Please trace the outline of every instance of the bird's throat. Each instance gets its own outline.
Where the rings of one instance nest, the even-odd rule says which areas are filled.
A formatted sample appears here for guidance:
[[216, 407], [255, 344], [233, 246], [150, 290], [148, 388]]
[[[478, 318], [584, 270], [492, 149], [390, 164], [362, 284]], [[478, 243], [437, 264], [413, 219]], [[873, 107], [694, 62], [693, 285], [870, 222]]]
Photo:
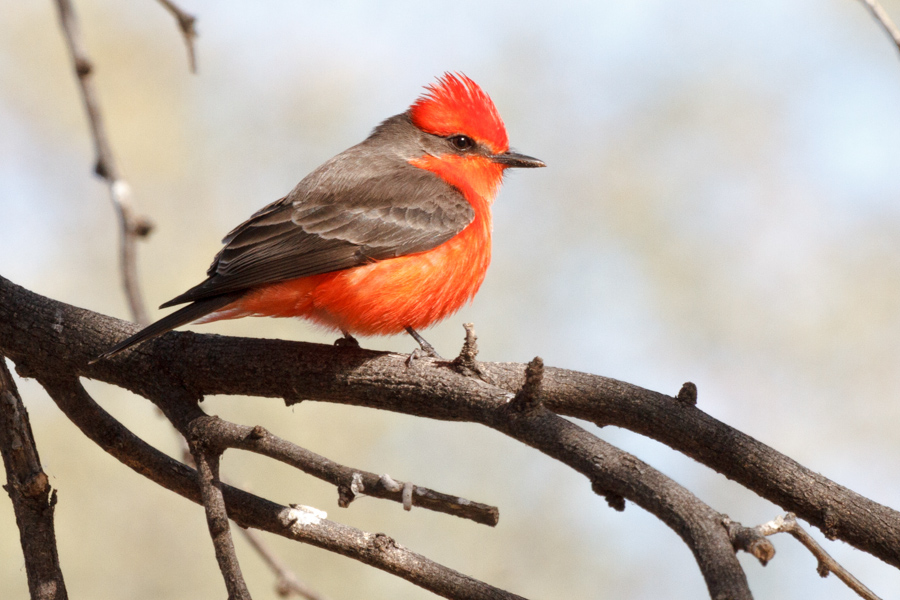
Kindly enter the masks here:
[[408, 162], [414, 166], [431, 172], [461, 191], [477, 213], [488, 209], [493, 202], [502, 180], [503, 167], [481, 156], [463, 156], [449, 155], [437, 156], [427, 155]]

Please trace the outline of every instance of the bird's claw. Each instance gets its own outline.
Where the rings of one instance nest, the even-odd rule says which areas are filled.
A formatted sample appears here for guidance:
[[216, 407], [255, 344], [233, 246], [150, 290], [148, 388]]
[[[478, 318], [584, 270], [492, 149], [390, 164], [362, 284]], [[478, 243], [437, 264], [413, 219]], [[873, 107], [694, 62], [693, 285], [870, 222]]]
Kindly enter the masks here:
[[419, 334], [416, 330], [411, 327], [406, 327], [406, 331], [413, 337], [420, 346], [421, 349], [414, 349], [410, 354], [406, 361], [407, 366], [410, 366], [415, 359], [427, 357], [443, 361], [444, 359], [437, 352], [432, 345]]
[[334, 341], [334, 346], [341, 347], [360, 348], [360, 345], [357, 339], [347, 332], [342, 332], [344, 336]]
[[411, 366], [414, 361], [425, 358], [429, 358], [442, 361], [444, 360], [431, 346], [430, 350], [422, 348], [416, 348], [411, 351], [405, 362], [407, 367]]

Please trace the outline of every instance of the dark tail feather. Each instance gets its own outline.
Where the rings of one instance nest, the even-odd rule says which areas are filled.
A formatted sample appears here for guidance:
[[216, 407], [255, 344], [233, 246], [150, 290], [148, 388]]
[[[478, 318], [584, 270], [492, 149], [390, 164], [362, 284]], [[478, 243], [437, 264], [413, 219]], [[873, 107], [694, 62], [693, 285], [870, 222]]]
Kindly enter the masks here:
[[132, 336], [119, 343], [93, 360], [90, 364], [109, 358], [130, 347], [167, 332], [182, 325], [189, 323], [209, 314], [233, 302], [243, 295], [242, 291], [199, 300], [174, 312], [151, 324]]

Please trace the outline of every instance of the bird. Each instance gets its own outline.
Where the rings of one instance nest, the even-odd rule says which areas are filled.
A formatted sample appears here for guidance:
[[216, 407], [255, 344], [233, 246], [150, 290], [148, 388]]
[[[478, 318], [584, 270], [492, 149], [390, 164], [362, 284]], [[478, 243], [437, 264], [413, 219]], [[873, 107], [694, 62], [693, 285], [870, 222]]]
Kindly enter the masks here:
[[364, 141], [338, 154], [308, 174], [286, 196], [262, 208], [227, 234], [207, 273], [207, 279], [165, 303], [159, 308], [187, 304], [103, 352], [93, 362], [105, 359], [182, 325], [251, 316], [299, 317], [344, 335], [336, 343], [358, 345], [354, 336], [410, 334], [428, 356], [439, 356], [418, 331], [448, 317], [472, 299], [482, 284], [491, 259], [492, 206], [506, 169], [545, 167], [544, 161], [510, 150], [506, 128], [491, 98], [469, 76], [448, 72], [431, 83], [406, 111], [381, 121]]

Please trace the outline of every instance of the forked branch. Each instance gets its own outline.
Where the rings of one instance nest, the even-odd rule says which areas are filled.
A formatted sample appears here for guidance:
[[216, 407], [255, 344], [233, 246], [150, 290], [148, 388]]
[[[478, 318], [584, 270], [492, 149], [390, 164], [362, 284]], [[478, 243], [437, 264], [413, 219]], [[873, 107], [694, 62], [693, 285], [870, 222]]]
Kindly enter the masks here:
[[[322, 548], [348, 557], [396, 575], [446, 598], [504, 600], [514, 600], [520, 597], [461, 574], [401, 546], [385, 535], [369, 533], [329, 520], [319, 511], [305, 507], [286, 507], [222, 483], [221, 488], [229, 518], [243, 527], [251, 527]], [[198, 504], [202, 502], [196, 471], [160, 452], [142, 441], [94, 402], [77, 380], [70, 377], [47, 373], [37, 379], [72, 422], [103, 449], [134, 470], [159, 484]]]
[[[52, 379], [68, 373], [69, 377], [86, 376], [119, 385], [155, 401], [180, 431], [189, 431], [203, 414], [194, 402], [207, 392], [242, 381], [245, 386], [256, 380], [268, 383], [279, 381], [277, 395], [298, 400], [297, 390], [304, 389], [304, 397], [373, 407], [446, 420], [477, 422], [491, 427], [540, 450], [587, 476], [593, 488], [604, 495], [629, 499], [661, 518], [683, 538], [694, 554], [713, 597], [750, 598], [749, 589], [722, 522], [722, 516], [673, 481], [636, 458], [608, 444], [530, 400], [526, 411], [512, 409], [509, 402], [516, 394], [478, 379], [458, 374], [443, 363], [424, 359], [407, 368], [404, 356], [355, 349], [264, 340], [245, 340], [181, 334], [168, 335], [112, 360], [87, 365], [109, 341], [107, 335], [119, 337], [134, 326], [32, 295], [0, 279], [0, 351], [13, 357], [21, 374], [36, 377], [46, 388]], [[4, 319], [6, 307], [15, 310], [17, 292], [27, 295], [31, 325], [26, 333], [20, 330], [23, 312], [12, 324]], [[37, 329], [42, 319], [42, 305], [52, 312], [56, 328], [45, 334], [54, 340], [46, 345]], [[216, 362], [236, 358], [235, 351], [242, 357], [241, 366], [231, 365], [237, 372], [228, 373]], [[211, 352], [196, 352], [196, 343], [228, 340]], [[529, 395], [545, 388], [547, 369], [539, 386], [537, 364]], [[245, 377], [248, 367], [253, 369], [254, 377]], [[35, 347], [44, 348], [36, 356]], [[273, 395], [269, 390], [257, 395]]]

